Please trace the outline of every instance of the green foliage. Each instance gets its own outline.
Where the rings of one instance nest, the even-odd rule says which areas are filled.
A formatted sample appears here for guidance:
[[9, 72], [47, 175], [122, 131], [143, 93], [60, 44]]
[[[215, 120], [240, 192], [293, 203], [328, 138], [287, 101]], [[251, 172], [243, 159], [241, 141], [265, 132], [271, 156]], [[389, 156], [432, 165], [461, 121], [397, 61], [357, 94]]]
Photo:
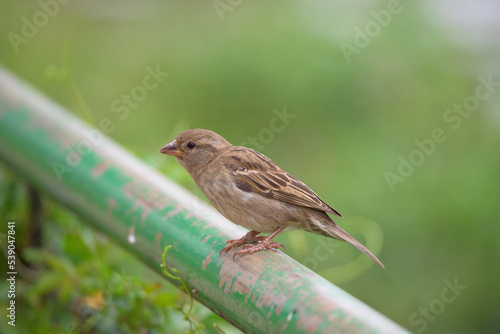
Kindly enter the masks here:
[[[164, 248], [164, 252], [162, 254], [162, 262], [161, 266], [163, 274], [167, 277], [171, 279], [180, 283], [181, 290], [185, 292], [190, 298], [189, 308], [185, 314], [184, 320], [188, 320], [191, 325], [192, 330], [195, 331], [199, 330], [199, 328], [194, 326], [193, 321], [189, 317], [192, 311], [193, 307], [193, 297], [190, 290], [185, 282], [182, 278], [179, 271], [175, 268], [171, 268], [167, 269], [166, 260], [165, 260], [168, 250], [173, 247], [170, 245]], [[170, 273], [171, 270], [174, 274]]]

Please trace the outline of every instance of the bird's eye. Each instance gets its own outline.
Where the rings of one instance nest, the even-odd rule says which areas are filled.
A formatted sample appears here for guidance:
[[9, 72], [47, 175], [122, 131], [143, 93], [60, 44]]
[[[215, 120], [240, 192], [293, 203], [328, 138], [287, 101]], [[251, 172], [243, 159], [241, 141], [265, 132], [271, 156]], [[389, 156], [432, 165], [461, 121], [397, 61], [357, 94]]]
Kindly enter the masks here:
[[190, 149], [194, 149], [196, 145], [194, 142], [189, 142], [187, 145], [188, 148]]

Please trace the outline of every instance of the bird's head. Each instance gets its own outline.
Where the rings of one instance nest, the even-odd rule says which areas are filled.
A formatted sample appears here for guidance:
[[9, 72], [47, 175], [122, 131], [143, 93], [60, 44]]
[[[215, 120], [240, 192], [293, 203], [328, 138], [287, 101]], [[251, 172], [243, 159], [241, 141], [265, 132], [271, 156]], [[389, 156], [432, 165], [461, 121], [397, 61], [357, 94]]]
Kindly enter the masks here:
[[213, 131], [202, 129], [192, 129], [181, 133], [171, 142], [162, 148], [160, 152], [168, 155], [175, 156], [181, 165], [191, 174], [196, 173], [205, 167], [215, 158], [222, 153], [228, 148], [232, 146], [227, 140]]

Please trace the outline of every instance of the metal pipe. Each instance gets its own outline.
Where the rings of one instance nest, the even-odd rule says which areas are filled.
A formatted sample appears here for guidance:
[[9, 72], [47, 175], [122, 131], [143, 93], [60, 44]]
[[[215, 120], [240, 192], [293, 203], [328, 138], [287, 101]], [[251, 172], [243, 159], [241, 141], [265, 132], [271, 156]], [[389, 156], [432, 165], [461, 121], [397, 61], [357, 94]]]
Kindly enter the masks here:
[[[167, 178], [143, 163], [103, 134], [112, 124], [107, 121], [100, 121], [98, 129], [87, 126], [61, 107], [19, 80], [0, 67], [0, 158], [18, 172], [54, 198], [82, 216], [89, 223], [106, 234], [161, 274], [161, 256], [165, 247], [172, 246], [166, 257], [167, 266], [176, 268], [194, 298], [246, 333], [408, 333], [406, 330], [279, 251], [262, 251], [249, 256], [242, 256], [233, 261], [234, 249], [221, 257], [218, 253], [228, 239], [241, 237], [245, 230], [229, 222], [210, 207]], [[171, 282], [180, 287], [179, 280], [168, 277]]]

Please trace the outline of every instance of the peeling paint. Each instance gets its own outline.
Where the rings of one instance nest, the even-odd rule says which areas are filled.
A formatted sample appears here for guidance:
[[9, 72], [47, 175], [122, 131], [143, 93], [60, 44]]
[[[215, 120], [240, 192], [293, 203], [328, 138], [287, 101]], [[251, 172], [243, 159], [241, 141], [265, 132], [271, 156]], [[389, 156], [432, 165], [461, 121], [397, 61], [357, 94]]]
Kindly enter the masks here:
[[216, 221], [212, 221], [208, 223], [203, 226], [203, 229], [213, 228], [218, 226], [217, 222]]
[[117, 204], [117, 203], [116, 199], [112, 198], [108, 198], [108, 209], [106, 213], [106, 215], [108, 219], [112, 219], [113, 213], [114, 210]]
[[211, 263], [211, 257], [215, 251], [214, 248], [207, 256], [205, 259], [204, 261], [203, 259], [202, 265], [203, 263], [202, 268], [202, 270], [205, 270], [207, 266], [207, 265]]
[[[264, 320], [270, 322], [277, 316], [283, 318], [282, 312], [286, 309], [285, 320], [280, 326], [283, 331], [290, 326], [302, 329], [305, 333], [328, 332], [318, 326], [324, 321], [324, 313], [334, 312], [337, 305], [333, 304], [323, 304], [324, 300], [320, 298], [321, 292], [308, 285], [309, 279], [313, 274], [307, 271], [299, 272], [293, 267], [280, 267], [282, 274], [279, 279], [275, 279], [275, 270], [277, 261], [280, 261], [281, 254], [273, 255], [274, 251], [240, 258], [242, 262], [232, 261], [232, 257], [237, 248], [223, 255], [219, 264], [219, 288], [223, 288], [225, 294], [240, 293], [244, 298], [245, 304], [255, 307], [265, 312]], [[322, 310], [318, 313], [302, 314], [298, 312], [304, 309]], [[342, 318], [341, 323], [345, 325], [346, 321]], [[337, 314], [336, 319], [338, 323], [338, 319], [341, 314]]]
[[161, 254], [163, 250], [162, 250], [160, 242], [161, 242], [162, 233], [160, 232], [158, 233], [157, 233], [155, 237], [156, 249], [159, 254]]
[[[40, 130], [44, 131], [46, 135], [54, 141], [60, 143], [61, 149], [66, 150], [72, 145], [74, 145], [74, 143], [71, 139], [66, 136], [62, 136], [60, 132], [53, 122], [49, 118], [34, 114], [33, 113], [27, 121], [22, 127], [22, 131], [30, 132], [34, 130]], [[23, 104], [19, 101], [16, 101], [17, 104]], [[49, 101], [43, 101], [46, 103]]]
[[[137, 179], [126, 183], [123, 187], [123, 191], [126, 196], [133, 200], [132, 207], [125, 212], [128, 214], [138, 215], [140, 224], [144, 224], [149, 214], [153, 211], [157, 210], [161, 211], [167, 208], [167, 207], [175, 205], [170, 199], [159, 192], [151, 189], [144, 186], [144, 181]], [[181, 210], [179, 206], [174, 210], [167, 212], [164, 218], [165, 219], [169, 216], [177, 214]]]
[[256, 302], [256, 306], [260, 308], [265, 307], [271, 307], [276, 304], [276, 315], [280, 315], [282, 311], [284, 305], [289, 298], [292, 289], [295, 290], [300, 288], [300, 285], [295, 284], [295, 286], [291, 285], [286, 287], [286, 291], [280, 286], [276, 284], [272, 281], [266, 282], [259, 282], [259, 285], [264, 286], [263, 290], [259, 294], [259, 296]]
[[233, 285], [236, 279], [240, 274], [241, 276], [241, 272], [240, 272], [235, 276], [234, 276], [231, 282], [230, 289], [228, 289], [232, 292]]
[[97, 178], [101, 176], [106, 170], [110, 165], [110, 162], [106, 160], [104, 160], [95, 167], [92, 171], [91, 176], [95, 178]]
[[127, 210], [126, 213], [129, 214], [135, 213], [138, 214], [140, 213], [140, 217], [139, 221], [141, 225], [145, 223], [146, 219], [149, 214], [149, 213], [154, 209], [146, 205], [144, 205], [144, 200], [139, 198], [138, 198], [136, 199], [135, 199], [134, 203], [131, 209]]
[[203, 238], [201, 242], [202, 244], [207, 242], [212, 236], [213, 235], [209, 235], [207, 236], [204, 238]]
[[72, 152], [68, 154], [67, 158], [67, 162], [71, 165], [75, 164], [78, 165], [82, 158], [80, 156], [76, 151], [72, 151]]
[[176, 215], [180, 212], [181, 212], [182, 209], [181, 208], [177, 208], [173, 210], [168, 212], [163, 216], [162, 220], [167, 220], [167, 219]]
[[[241, 267], [235, 263], [232, 259], [236, 249], [234, 249], [222, 255], [221, 261], [223, 259], [219, 274], [219, 288], [224, 287], [224, 292], [225, 294], [237, 292], [238, 293], [245, 296], [245, 302], [246, 304], [252, 293], [251, 287], [255, 287], [258, 275], [252, 275], [252, 272], [248, 271], [241, 271]], [[261, 257], [257, 256], [252, 258], [256, 260], [261, 259]]]
[[319, 315], [312, 315], [312, 314], [305, 317], [304, 316], [298, 317], [296, 324], [296, 326], [304, 330], [308, 333], [311, 334], [316, 333], [318, 328], [317, 327], [321, 320], [321, 316]]

